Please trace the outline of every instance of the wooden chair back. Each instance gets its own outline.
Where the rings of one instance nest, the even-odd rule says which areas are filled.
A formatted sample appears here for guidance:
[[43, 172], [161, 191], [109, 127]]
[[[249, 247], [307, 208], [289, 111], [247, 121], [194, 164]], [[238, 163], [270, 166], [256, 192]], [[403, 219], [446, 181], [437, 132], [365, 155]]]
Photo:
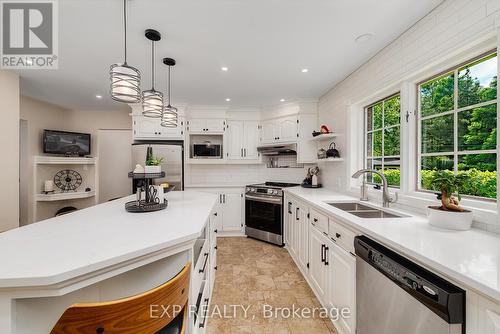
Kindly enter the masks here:
[[[188, 309], [189, 282], [191, 263], [188, 263], [179, 274], [169, 281], [160, 286], [141, 294], [126, 298], [107, 302], [74, 304], [65, 311], [52, 330], [50, 334], [133, 334], [154, 334], [171, 323], [175, 318], [174, 310], [179, 311], [182, 307], [183, 315], [181, 334], [185, 332]], [[170, 311], [164, 313], [165, 308]]]

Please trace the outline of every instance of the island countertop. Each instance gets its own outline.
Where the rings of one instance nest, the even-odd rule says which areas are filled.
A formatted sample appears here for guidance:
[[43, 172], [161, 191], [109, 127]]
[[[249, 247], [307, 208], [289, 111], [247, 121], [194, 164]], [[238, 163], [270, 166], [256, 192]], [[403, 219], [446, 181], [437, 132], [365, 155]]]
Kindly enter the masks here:
[[217, 200], [217, 195], [191, 191], [172, 192], [167, 195], [169, 203], [167, 209], [150, 213], [127, 213], [124, 207], [125, 202], [133, 200], [132, 196], [86, 208], [67, 215], [57, 217], [5, 232], [0, 234], [0, 288], [8, 288], [53, 285], [83, 275], [125, 262], [181, 243], [196, 239], [200, 235]]

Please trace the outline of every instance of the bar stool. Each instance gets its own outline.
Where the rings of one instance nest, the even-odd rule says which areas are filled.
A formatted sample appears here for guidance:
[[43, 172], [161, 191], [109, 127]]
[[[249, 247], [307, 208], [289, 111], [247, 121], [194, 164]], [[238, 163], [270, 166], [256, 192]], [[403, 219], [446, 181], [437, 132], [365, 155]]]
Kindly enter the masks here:
[[[97, 303], [88, 303], [74, 304], [65, 311], [52, 330], [51, 334], [154, 334], [184, 334], [186, 330], [188, 309], [189, 282], [191, 263], [189, 263], [174, 278], [158, 287], [141, 294], [113, 301]], [[151, 305], [155, 305], [155, 315], [152, 311]], [[179, 313], [174, 315], [174, 310]]]

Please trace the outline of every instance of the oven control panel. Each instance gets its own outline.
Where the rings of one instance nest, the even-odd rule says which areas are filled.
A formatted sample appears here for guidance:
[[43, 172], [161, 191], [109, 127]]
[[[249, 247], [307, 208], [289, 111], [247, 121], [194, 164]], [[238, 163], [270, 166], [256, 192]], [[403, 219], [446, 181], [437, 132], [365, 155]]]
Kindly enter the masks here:
[[267, 188], [253, 187], [246, 187], [246, 193], [251, 194], [274, 196], [282, 196], [282, 190], [280, 189]]

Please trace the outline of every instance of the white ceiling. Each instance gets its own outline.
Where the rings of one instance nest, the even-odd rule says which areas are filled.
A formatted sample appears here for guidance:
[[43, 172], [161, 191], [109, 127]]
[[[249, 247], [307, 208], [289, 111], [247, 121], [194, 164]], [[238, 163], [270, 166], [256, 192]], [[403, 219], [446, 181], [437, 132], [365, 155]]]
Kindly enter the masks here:
[[[149, 28], [160, 30], [163, 38], [157, 45], [157, 89], [165, 91], [166, 67], [161, 62], [162, 57], [174, 57], [178, 63], [173, 69], [173, 104], [228, 104], [232, 106], [265, 106], [278, 104], [280, 99], [318, 98], [437, 6], [443, 0], [171, 0], [130, 0], [129, 5], [129, 64], [139, 68], [143, 74], [142, 89], [150, 89], [150, 45], [144, 36], [144, 29]], [[25, 95], [72, 109], [104, 110], [124, 108], [122, 104], [112, 101], [108, 93], [108, 78], [109, 64], [123, 61], [122, 0], [59, 0], [59, 70], [21, 70], [21, 91]], [[355, 37], [366, 33], [374, 34], [373, 38], [365, 43], [355, 43]], [[221, 66], [228, 66], [229, 72], [221, 72]], [[96, 93], [105, 96], [102, 100], [95, 99]], [[301, 68], [309, 68], [309, 73], [302, 73]], [[225, 98], [231, 98], [231, 102], [225, 102]]]

